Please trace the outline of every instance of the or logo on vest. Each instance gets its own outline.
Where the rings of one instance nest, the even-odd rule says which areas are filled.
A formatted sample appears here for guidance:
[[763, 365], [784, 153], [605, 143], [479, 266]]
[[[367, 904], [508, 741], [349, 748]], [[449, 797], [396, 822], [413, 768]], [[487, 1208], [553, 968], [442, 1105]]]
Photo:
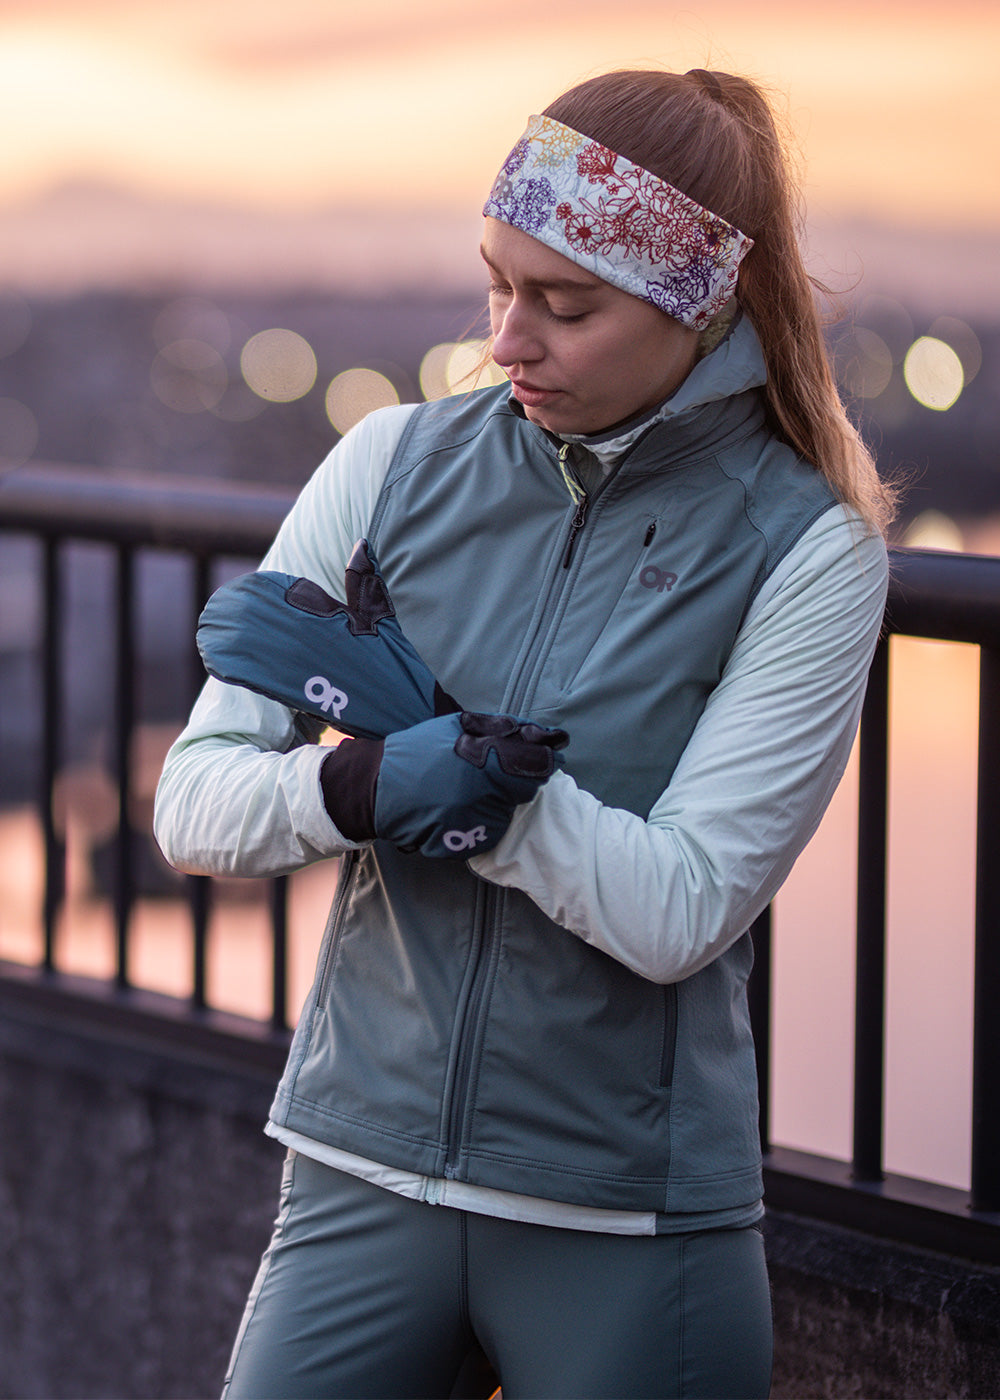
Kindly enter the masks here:
[[677, 574], [662, 570], [655, 566], [649, 565], [642, 569], [639, 576], [639, 581], [641, 585], [649, 589], [654, 589], [658, 592], [670, 591], [678, 579]]
[[323, 711], [330, 711], [334, 718], [339, 719], [343, 710], [349, 702], [349, 697], [341, 690], [330, 683], [325, 677], [317, 675], [309, 679], [304, 686], [304, 693], [307, 699], [320, 706]]
[[487, 836], [485, 826], [479, 825], [466, 832], [455, 830], [450, 830], [444, 833], [443, 840], [447, 848], [453, 852], [474, 849], [476, 845], [486, 842]]

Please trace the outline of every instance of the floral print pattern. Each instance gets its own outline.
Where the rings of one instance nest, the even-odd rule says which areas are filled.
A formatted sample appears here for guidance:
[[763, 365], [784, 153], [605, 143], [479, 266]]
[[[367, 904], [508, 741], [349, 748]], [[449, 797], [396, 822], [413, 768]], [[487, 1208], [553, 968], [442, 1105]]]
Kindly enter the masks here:
[[532, 116], [524, 134], [505, 161], [482, 212], [519, 228], [601, 278], [647, 301], [695, 330], [703, 329], [732, 296], [741, 262], [753, 240], [661, 179], [595, 141], [548, 117]]

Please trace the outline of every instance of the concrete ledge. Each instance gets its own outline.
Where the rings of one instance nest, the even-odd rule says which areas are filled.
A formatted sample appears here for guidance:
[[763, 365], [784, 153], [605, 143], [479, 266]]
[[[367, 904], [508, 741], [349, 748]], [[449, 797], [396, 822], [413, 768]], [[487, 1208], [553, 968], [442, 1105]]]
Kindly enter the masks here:
[[994, 1397], [1000, 1394], [1000, 1270], [943, 1255], [886, 1243], [856, 1232], [770, 1211], [765, 1230], [774, 1304], [776, 1349], [773, 1395], [776, 1400], [805, 1400], [809, 1397], [864, 1397], [868, 1400], [940, 1400], [944, 1397]]
[[262, 1133], [275, 1075], [220, 1053], [185, 1054], [137, 1034], [135, 1024], [114, 1035], [101, 1025], [60, 1027], [51, 1006], [46, 1013], [0, 1001], [0, 1125], [0, 1236], [5, 1244], [0, 1280], [0, 1394], [18, 1400], [44, 1396], [54, 1400], [138, 1400], [142, 1397], [198, 1397], [218, 1395], [238, 1321], [277, 1206], [282, 1150]]

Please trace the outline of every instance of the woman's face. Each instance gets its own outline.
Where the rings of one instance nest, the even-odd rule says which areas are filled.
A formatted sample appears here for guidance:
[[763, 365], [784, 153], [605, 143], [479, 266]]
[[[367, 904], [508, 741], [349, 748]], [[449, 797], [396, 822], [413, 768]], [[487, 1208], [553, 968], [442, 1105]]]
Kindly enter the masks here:
[[531, 422], [557, 433], [593, 433], [608, 429], [661, 402], [686, 378], [694, 363], [698, 334], [644, 301], [605, 282], [522, 231], [488, 217], [481, 251], [491, 276], [490, 309], [494, 360], [509, 376], [514, 394]]

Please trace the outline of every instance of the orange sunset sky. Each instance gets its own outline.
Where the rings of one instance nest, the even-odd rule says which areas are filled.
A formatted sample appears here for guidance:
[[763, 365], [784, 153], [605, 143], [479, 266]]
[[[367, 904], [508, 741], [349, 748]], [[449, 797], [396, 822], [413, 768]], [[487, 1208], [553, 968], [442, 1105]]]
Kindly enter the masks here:
[[[0, 123], [6, 135], [0, 171], [0, 250], [10, 274], [50, 245], [53, 260], [62, 244], [28, 217], [60, 190], [62, 200], [94, 185], [177, 205], [237, 209], [266, 218], [307, 220], [337, 208], [475, 217], [494, 172], [530, 113], [582, 76], [613, 66], [716, 67], [747, 73], [777, 90], [805, 159], [805, 190], [811, 221], [846, 221], [971, 234], [982, 245], [1000, 226], [995, 74], [1000, 48], [1000, 7], [991, 0], [954, 0], [951, 4], [873, 0], [804, 5], [798, 0], [706, 0], [686, 5], [602, 0], [512, 0], [490, 7], [461, 0], [293, 0], [283, 5], [235, 0], [0, 0]], [[50, 221], [76, 223], [80, 238], [97, 225], [78, 202], [74, 219], [58, 204]]]

